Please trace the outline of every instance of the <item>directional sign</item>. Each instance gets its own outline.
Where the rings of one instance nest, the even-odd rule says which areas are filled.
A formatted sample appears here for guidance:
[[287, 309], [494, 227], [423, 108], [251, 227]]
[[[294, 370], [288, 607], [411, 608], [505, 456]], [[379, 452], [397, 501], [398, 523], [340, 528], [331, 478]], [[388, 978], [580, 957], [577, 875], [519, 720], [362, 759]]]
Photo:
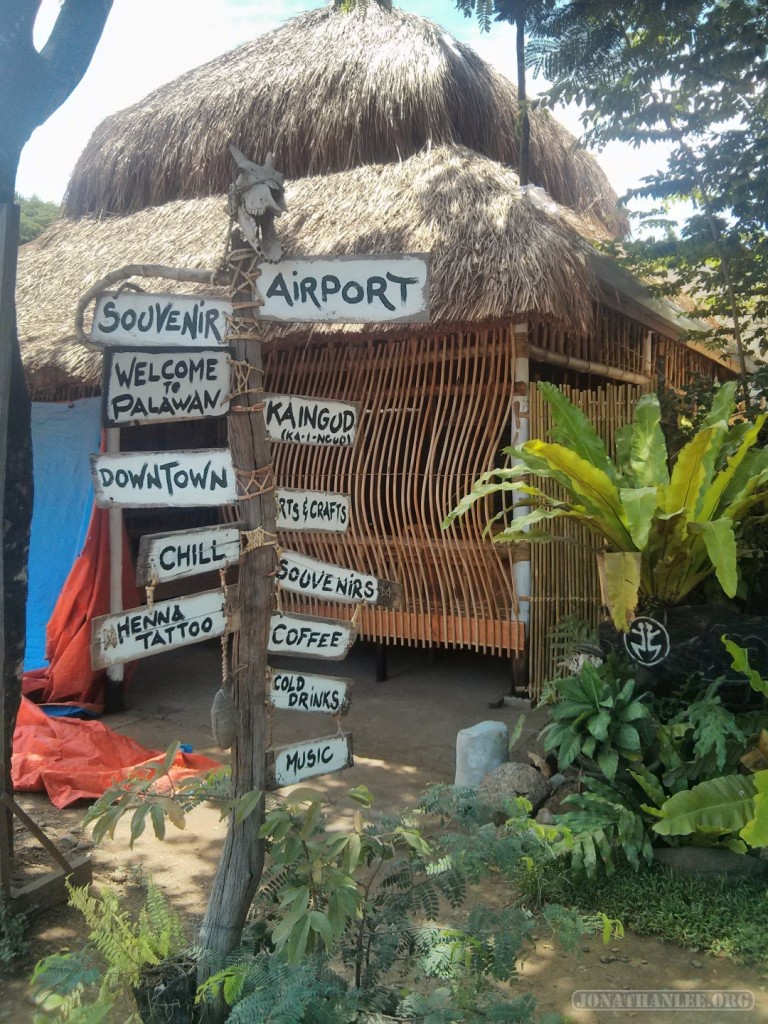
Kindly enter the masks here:
[[342, 715], [347, 713], [350, 701], [348, 690], [353, 685], [351, 680], [291, 670], [284, 671], [270, 668], [271, 685], [268, 696], [269, 702], [273, 707], [284, 709]]
[[296, 656], [331, 660], [341, 660], [345, 658], [356, 637], [356, 630], [349, 621], [327, 620], [301, 615], [276, 613], [271, 616], [268, 646], [268, 652], [272, 654]]
[[91, 331], [91, 340], [106, 345], [151, 347], [162, 346], [201, 347], [224, 343], [227, 327], [227, 318], [232, 316], [232, 303], [215, 297], [168, 294], [151, 294], [127, 291], [115, 294], [103, 293], [97, 298]]
[[225, 414], [229, 408], [231, 351], [227, 347], [190, 349], [106, 349], [104, 355], [102, 386], [102, 423], [107, 427], [218, 416]]
[[341, 733], [332, 736], [271, 748], [267, 751], [266, 784], [270, 790], [294, 784], [307, 778], [336, 771], [353, 766], [352, 736], [348, 733]]
[[337, 446], [352, 446], [355, 441], [358, 422], [358, 404], [296, 396], [264, 395], [264, 416], [268, 435], [272, 441]]
[[300, 553], [284, 550], [280, 554], [276, 579], [283, 589], [306, 596], [346, 603], [363, 603], [390, 608], [398, 607], [402, 601], [403, 591], [399, 584], [350, 569], [322, 562]]
[[92, 619], [91, 667], [98, 669], [144, 657], [216, 637], [237, 628], [236, 613], [227, 603], [224, 589], [218, 589], [184, 597], [156, 602], [150, 607], [144, 606]]
[[216, 506], [235, 503], [238, 499], [235, 474], [231, 454], [227, 449], [154, 452], [147, 453], [139, 452], [91, 455], [91, 466], [97, 506], [123, 508]]
[[141, 536], [137, 564], [137, 586], [149, 586], [214, 570], [222, 570], [239, 561], [240, 553], [240, 533], [241, 523]]
[[331, 492], [277, 488], [275, 493], [277, 510], [277, 530], [318, 531], [338, 533], [345, 533], [350, 523], [350, 496]]
[[405, 254], [403, 255], [322, 257], [288, 260], [273, 264], [262, 264], [258, 287], [265, 304], [254, 312], [262, 319], [295, 322], [375, 323], [406, 321], [425, 322], [430, 318], [428, 288], [429, 254]]

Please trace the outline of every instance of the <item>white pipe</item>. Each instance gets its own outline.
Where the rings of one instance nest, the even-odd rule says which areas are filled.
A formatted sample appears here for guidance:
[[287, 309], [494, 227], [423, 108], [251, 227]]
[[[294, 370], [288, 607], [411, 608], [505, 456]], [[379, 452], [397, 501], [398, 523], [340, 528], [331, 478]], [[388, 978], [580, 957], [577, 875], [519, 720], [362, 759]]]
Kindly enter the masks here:
[[[109, 508], [108, 514], [110, 574], [110, 613], [123, 611], [123, 593], [122, 589], [123, 571], [123, 531], [122, 508]], [[106, 452], [111, 453], [120, 453], [120, 428], [111, 428], [106, 430]], [[107, 667], [106, 671], [108, 680], [115, 682], [122, 682], [124, 675], [124, 668], [122, 664]]]
[[[528, 324], [516, 324], [514, 328], [516, 352], [514, 371], [515, 396], [513, 403], [512, 445], [518, 447], [530, 438], [529, 399], [530, 378], [528, 348]], [[513, 562], [513, 578], [518, 604], [518, 621], [522, 623], [527, 631], [530, 618], [531, 568], [530, 558]], [[518, 504], [525, 498], [520, 491], [513, 491], [513, 520], [524, 517], [530, 510], [530, 506]]]

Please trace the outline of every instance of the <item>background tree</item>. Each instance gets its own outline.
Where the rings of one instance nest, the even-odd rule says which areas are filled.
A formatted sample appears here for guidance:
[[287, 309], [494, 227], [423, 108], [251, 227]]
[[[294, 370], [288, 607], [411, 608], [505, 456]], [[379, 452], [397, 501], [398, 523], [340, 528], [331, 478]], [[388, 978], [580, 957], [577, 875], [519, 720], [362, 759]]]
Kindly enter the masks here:
[[[67, 98], [86, 72], [112, 6], [112, 0], [63, 0], [51, 34], [39, 52], [33, 43], [33, 29], [42, 0], [0, 0], [0, 502], [3, 542], [0, 552], [0, 711], [4, 720], [0, 740], [0, 792], [10, 790], [10, 749], [20, 699], [25, 641], [27, 573], [32, 497], [30, 402], [25, 385], [16, 329], [15, 288], [19, 222], [14, 189], [20, 154], [30, 136]], [[13, 832], [8, 810], [0, 810], [0, 856], [6, 859]]]
[[60, 208], [56, 203], [44, 201], [35, 195], [28, 197], [24, 197], [16, 193], [15, 200], [19, 207], [20, 211], [19, 244], [23, 244], [39, 236], [52, 221], [58, 217]]
[[763, 0], [617, 0], [608, 5], [598, 0], [560, 0], [544, 19], [544, 28], [529, 50], [529, 62], [553, 83], [548, 95], [550, 103], [579, 102], [586, 144], [598, 148], [615, 139], [639, 146], [649, 141], [666, 143], [669, 154], [664, 165], [624, 198], [650, 198], [656, 205], [638, 217], [651, 235], [626, 247], [625, 254], [635, 270], [656, 276], [662, 290], [677, 292], [682, 288], [696, 301], [696, 314], [720, 317], [724, 324], [709, 335], [722, 343], [731, 337], [736, 343], [744, 382], [747, 377], [745, 349], [768, 349], [768, 291], [765, 286], [768, 261], [768, 114], [768, 7]]

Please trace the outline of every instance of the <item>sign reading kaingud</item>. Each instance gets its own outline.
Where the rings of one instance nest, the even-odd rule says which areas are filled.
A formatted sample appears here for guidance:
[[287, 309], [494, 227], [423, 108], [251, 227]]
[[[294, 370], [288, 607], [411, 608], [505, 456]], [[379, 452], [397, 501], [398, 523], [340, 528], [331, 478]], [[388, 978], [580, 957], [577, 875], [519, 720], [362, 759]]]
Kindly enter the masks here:
[[132, 346], [168, 346], [201, 347], [224, 343], [227, 327], [227, 318], [232, 316], [232, 303], [215, 297], [166, 294], [152, 294], [124, 291], [116, 294], [103, 293], [97, 298], [90, 336], [92, 341], [105, 345]]
[[207, 449], [203, 450], [152, 452], [138, 452], [91, 455], [91, 467], [97, 506], [102, 507], [122, 507], [126, 508], [215, 506], [234, 503], [238, 500], [236, 478], [231, 454], [228, 449]]
[[104, 355], [102, 382], [102, 422], [105, 427], [118, 427], [124, 425], [220, 416], [228, 412], [230, 401], [230, 352], [228, 348], [171, 349], [166, 347], [154, 349], [106, 349]]
[[425, 322], [429, 320], [429, 254], [404, 254], [403, 255], [318, 257], [288, 260], [274, 264], [262, 264], [257, 288], [265, 304], [254, 312], [262, 319], [289, 322], [379, 323], [404, 321]]
[[337, 446], [352, 446], [355, 441], [358, 422], [358, 405], [354, 403], [308, 398], [297, 396], [275, 395], [264, 395], [264, 418], [268, 435], [272, 441]]

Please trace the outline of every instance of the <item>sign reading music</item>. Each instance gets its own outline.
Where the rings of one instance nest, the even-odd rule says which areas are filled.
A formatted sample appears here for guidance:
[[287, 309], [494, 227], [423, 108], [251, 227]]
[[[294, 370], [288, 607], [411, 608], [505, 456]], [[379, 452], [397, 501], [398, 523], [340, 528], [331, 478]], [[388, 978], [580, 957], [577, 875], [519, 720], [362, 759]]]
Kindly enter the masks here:
[[281, 788], [314, 776], [337, 771], [353, 765], [352, 736], [348, 733], [340, 733], [332, 736], [304, 741], [275, 748], [271, 748], [267, 751], [266, 784], [269, 789]]

